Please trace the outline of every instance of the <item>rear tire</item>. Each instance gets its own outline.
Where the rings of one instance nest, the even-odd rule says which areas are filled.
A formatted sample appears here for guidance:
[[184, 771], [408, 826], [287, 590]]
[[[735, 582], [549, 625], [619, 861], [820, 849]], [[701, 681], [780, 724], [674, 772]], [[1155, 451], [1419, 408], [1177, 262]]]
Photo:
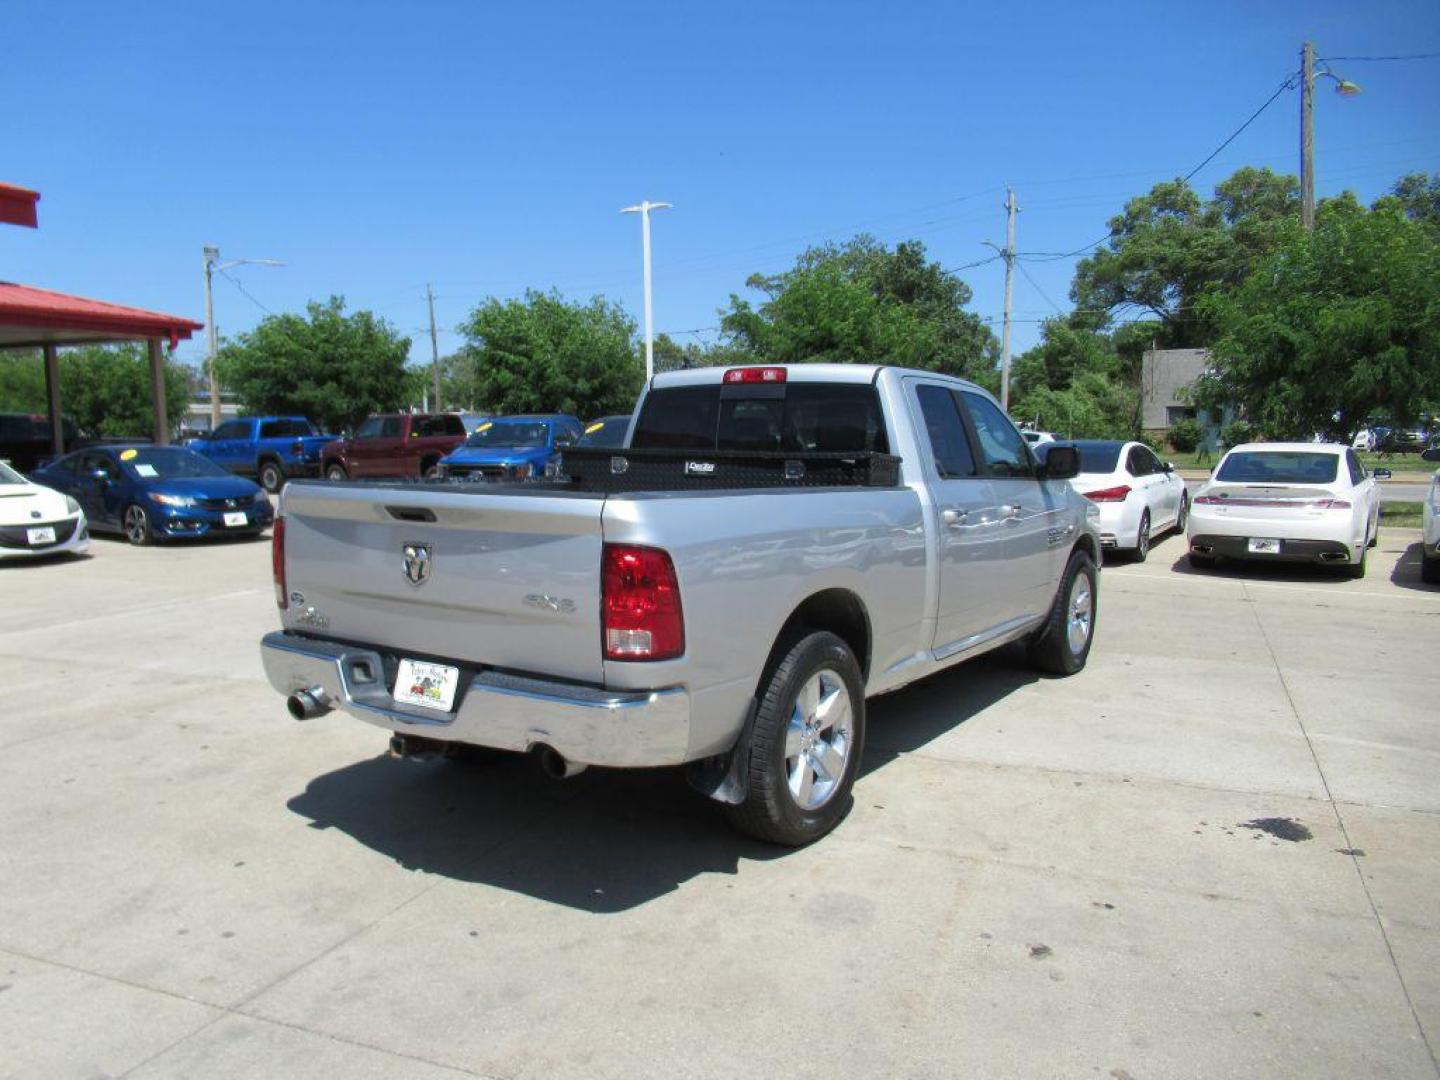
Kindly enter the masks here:
[[743, 802], [726, 808], [729, 819], [738, 830], [763, 841], [791, 847], [806, 845], [826, 835], [843, 819], [851, 804], [850, 792], [860, 764], [865, 734], [864, 690], [859, 666], [847, 643], [832, 633], [815, 631], [792, 645], [766, 681], [750, 732], [737, 752], [746, 755], [748, 775]]
[[272, 460], [267, 460], [261, 464], [259, 471], [259, 481], [262, 488], [269, 494], [275, 494], [283, 487], [286, 478], [283, 470], [279, 463]]
[[1421, 568], [1421, 578], [1423, 582], [1430, 584], [1440, 584], [1440, 557], [1434, 558], [1422, 555]]
[[1084, 550], [1077, 550], [1071, 556], [1045, 624], [1031, 640], [1028, 650], [1031, 663], [1043, 672], [1063, 676], [1073, 675], [1084, 668], [1091, 647], [1098, 608], [1098, 575], [1093, 560]]
[[1360, 558], [1358, 562], [1347, 565], [1344, 569], [1345, 576], [1353, 580], [1365, 578], [1367, 567], [1369, 542], [1368, 537], [1366, 541], [1360, 548]]
[[332, 463], [326, 467], [325, 474], [326, 479], [332, 481], [345, 481], [349, 479], [346, 469], [341, 465], [337, 463]]
[[1136, 563], [1143, 563], [1147, 560], [1150, 543], [1150, 515], [1147, 508], [1142, 514], [1137, 535], [1137, 543], [1132, 555], [1132, 561]]
[[1176, 523], [1174, 527], [1175, 533], [1182, 535], [1185, 533], [1189, 511], [1189, 499], [1188, 494], [1183, 494], [1181, 500]]

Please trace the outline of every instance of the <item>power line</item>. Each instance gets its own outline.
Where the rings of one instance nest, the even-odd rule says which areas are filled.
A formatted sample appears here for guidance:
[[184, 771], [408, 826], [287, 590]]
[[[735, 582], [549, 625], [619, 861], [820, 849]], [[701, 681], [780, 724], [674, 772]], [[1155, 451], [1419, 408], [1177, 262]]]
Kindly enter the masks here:
[[[1292, 72], [1262, 105], [1196, 166], [1182, 178], [1186, 183], [1191, 179], [1227, 147], [1286, 91], [1295, 87], [1298, 73]], [[1114, 231], [1109, 231], [1105, 236], [1072, 251], [1058, 254], [1039, 257], [1032, 257], [1031, 261], [1053, 261], [1074, 257], [1090, 250], [1111, 239]]]
[[217, 267], [215, 271], [232, 283], [239, 291], [243, 295], [258, 307], [269, 315], [274, 316], [275, 313], [250, 293], [239, 280], [224, 270]]
[[1050, 298], [1029, 273], [1027, 269], [1017, 259], [1017, 263], [1022, 273], [1043, 299], [1060, 315], [1065, 315], [1064, 311]]
[[1342, 62], [1377, 62], [1440, 59], [1440, 52], [1433, 52], [1429, 53], [1373, 56], [1331, 56], [1317, 58], [1321, 62], [1337, 61]]

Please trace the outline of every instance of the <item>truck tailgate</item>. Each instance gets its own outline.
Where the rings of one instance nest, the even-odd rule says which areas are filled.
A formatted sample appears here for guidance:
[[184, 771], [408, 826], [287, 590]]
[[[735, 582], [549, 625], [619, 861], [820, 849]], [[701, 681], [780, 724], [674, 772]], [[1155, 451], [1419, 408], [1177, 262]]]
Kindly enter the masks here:
[[287, 585], [291, 600], [283, 619], [288, 629], [395, 650], [404, 656], [437, 657], [593, 682], [601, 681], [600, 580], [603, 496], [511, 488], [490, 494], [441, 486], [291, 483], [283, 496]]

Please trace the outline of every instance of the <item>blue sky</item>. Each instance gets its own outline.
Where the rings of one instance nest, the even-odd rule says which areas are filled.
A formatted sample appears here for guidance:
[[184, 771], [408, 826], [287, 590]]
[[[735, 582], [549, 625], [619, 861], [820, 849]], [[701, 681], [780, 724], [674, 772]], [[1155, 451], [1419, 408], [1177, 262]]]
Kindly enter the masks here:
[[[868, 231], [889, 242], [916, 237], [947, 267], [975, 262], [1004, 237], [1004, 185], [1013, 184], [1020, 206], [1019, 251], [1067, 251], [1098, 237], [1127, 197], [1196, 166], [1297, 68], [1301, 40], [1314, 38], [1323, 57], [1440, 52], [1440, 4], [1414, 3], [809, 4], [421, 3], [60, 4], [10, 0], [0, 17], [7, 45], [2, 180], [41, 190], [40, 230], [0, 229], [0, 278], [203, 318], [201, 246], [215, 243], [225, 256], [284, 259], [284, 269], [240, 268], [216, 282], [216, 319], [224, 335], [335, 292], [376, 311], [414, 339], [412, 357], [428, 361], [424, 284], [434, 282], [443, 353], [460, 343], [450, 329], [483, 297], [556, 287], [571, 298], [603, 293], [641, 317], [639, 221], [616, 211], [645, 197], [675, 204], [654, 218], [656, 330], [713, 336], [718, 310], [751, 272], [784, 270], [805, 245]], [[1317, 185], [1321, 196], [1350, 188], [1369, 201], [1405, 172], [1440, 168], [1440, 61], [1334, 64], [1365, 91], [1353, 100], [1317, 92]], [[1204, 190], [1244, 163], [1297, 171], [1298, 94], [1285, 94], [1194, 180]], [[1015, 281], [1016, 351], [1036, 340], [1039, 319], [1067, 303], [1071, 262], [1037, 263]], [[999, 318], [1004, 269], [999, 262], [965, 271], [979, 314]], [[190, 361], [204, 353], [200, 336], [179, 350]]]

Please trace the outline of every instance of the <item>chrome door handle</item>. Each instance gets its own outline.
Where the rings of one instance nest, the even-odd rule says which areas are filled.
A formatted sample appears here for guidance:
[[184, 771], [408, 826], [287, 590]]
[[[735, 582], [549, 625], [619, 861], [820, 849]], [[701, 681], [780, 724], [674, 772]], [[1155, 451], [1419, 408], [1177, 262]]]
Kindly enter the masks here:
[[948, 526], [955, 526], [963, 524], [968, 515], [968, 511], [960, 509], [951, 508], [947, 508], [941, 511], [941, 521]]

